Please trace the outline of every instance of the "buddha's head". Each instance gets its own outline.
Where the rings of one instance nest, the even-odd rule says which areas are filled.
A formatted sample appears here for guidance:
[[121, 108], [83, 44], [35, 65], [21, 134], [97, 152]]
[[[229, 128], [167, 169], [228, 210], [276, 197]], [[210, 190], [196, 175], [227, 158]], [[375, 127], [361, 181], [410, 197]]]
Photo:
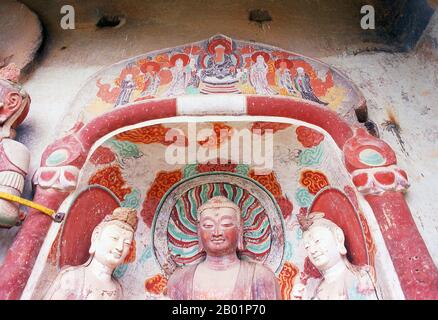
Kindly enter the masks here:
[[298, 67], [297, 70], [297, 74], [300, 75], [304, 75], [304, 68], [300, 67]]
[[216, 46], [215, 45], [214, 50], [217, 56], [221, 56], [220, 57], [224, 55], [226, 47], [220, 44]]
[[235, 253], [244, 249], [243, 236], [243, 223], [240, 210], [238, 206], [227, 198], [222, 196], [217, 196], [210, 199], [198, 209], [198, 233], [200, 249], [205, 251], [207, 255], [219, 257]]
[[30, 98], [26, 92], [18, 82], [20, 71], [14, 64], [12, 64], [0, 69], [0, 138], [15, 138], [15, 129], [25, 118], [29, 110]]
[[329, 220], [324, 218], [322, 213], [312, 213], [312, 221], [303, 229], [303, 235], [304, 245], [310, 260], [321, 272], [329, 269], [340, 261], [345, 261], [347, 252], [344, 243], [345, 239], [343, 231], [336, 224]]
[[123, 262], [127, 255], [134, 237], [134, 233], [136, 229], [138, 220], [135, 209], [127, 208], [116, 208], [111, 214], [106, 216], [96, 227], [93, 231], [91, 241], [91, 245], [89, 251], [91, 259], [95, 259], [102, 264], [111, 268], [115, 268]]

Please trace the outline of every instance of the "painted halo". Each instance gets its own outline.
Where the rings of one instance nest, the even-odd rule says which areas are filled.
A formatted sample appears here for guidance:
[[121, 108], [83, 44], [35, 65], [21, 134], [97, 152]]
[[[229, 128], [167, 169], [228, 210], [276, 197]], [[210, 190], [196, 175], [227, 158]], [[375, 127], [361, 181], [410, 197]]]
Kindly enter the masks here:
[[181, 59], [183, 62], [183, 66], [185, 66], [190, 62], [190, 58], [187, 54], [181, 53], [176, 53], [170, 58], [170, 62], [171, 66], [175, 66], [176, 61], [179, 59]]
[[263, 58], [266, 64], [270, 59], [270, 55], [266, 52], [262, 51], [258, 51], [258, 52], [253, 53], [251, 57], [252, 61], [255, 62], [257, 61], [257, 57], [261, 55], [262, 57], [263, 55]]
[[152, 241], [155, 257], [166, 274], [171, 274], [176, 267], [186, 265], [198, 263], [203, 259], [204, 253], [199, 250], [196, 230], [197, 208], [213, 196], [222, 195], [233, 201], [241, 208], [241, 212], [244, 223], [244, 234], [245, 250], [239, 253], [241, 258], [260, 262], [271, 268], [275, 273], [281, 269], [284, 255], [284, 224], [281, 212], [272, 195], [254, 180], [234, 174], [221, 172], [221, 174], [211, 173], [197, 175], [181, 181], [171, 188], [163, 198], [157, 209], [152, 226]]

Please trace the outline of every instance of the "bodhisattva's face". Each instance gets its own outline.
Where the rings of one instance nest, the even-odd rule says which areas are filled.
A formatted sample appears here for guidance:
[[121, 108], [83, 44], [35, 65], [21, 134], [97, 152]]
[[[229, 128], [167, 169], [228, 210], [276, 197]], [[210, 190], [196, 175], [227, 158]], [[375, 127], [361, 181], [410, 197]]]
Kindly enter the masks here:
[[105, 265], [109, 267], [115, 268], [123, 262], [129, 251], [133, 238], [133, 232], [122, 227], [116, 224], [110, 224], [103, 227], [100, 235], [95, 241], [95, 248], [94, 259]]
[[325, 227], [315, 226], [309, 230], [304, 233], [304, 245], [307, 252], [310, 260], [319, 270], [323, 271], [328, 269], [334, 265], [342, 259], [337, 241], [334, 236], [332, 231]]
[[207, 254], [211, 256], [223, 256], [237, 252], [238, 240], [240, 235], [239, 220], [233, 208], [211, 208], [203, 211], [199, 223], [198, 232], [200, 240]]

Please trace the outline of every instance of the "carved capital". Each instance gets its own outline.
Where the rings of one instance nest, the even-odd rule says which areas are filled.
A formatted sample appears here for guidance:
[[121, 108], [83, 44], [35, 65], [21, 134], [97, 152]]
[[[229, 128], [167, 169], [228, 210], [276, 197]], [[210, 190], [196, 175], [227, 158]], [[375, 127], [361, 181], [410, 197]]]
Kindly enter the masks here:
[[405, 192], [409, 186], [409, 184], [406, 172], [397, 166], [397, 160], [394, 152], [386, 142], [367, 133], [364, 129], [360, 128], [355, 130], [355, 135], [346, 142], [343, 149], [345, 165], [352, 176], [352, 179], [359, 192], [366, 195], [370, 194], [374, 195], [378, 195], [388, 191]]
[[41, 167], [37, 169], [33, 178], [33, 183], [45, 189], [50, 188], [59, 190], [64, 192], [68, 192], [72, 191], [76, 188], [79, 174], [79, 169], [74, 166], [62, 166], [60, 167]]
[[359, 169], [352, 172], [352, 179], [359, 192], [366, 195], [370, 194], [374, 195], [378, 195], [388, 191], [405, 192], [409, 188], [410, 184], [409, 184], [406, 172], [395, 165], [393, 165], [386, 167], [371, 168], [365, 169]]

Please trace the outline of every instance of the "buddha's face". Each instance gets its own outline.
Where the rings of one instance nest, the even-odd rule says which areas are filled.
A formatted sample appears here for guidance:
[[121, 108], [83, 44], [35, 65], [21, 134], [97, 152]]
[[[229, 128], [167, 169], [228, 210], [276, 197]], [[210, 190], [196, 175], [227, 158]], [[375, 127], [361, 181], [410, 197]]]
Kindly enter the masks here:
[[281, 70], [285, 70], [287, 66], [287, 63], [283, 61], [279, 63], [281, 64], [279, 65]]
[[204, 210], [200, 217], [198, 232], [200, 240], [207, 254], [211, 256], [222, 256], [234, 253], [236, 252], [238, 244], [238, 240], [241, 232], [237, 215], [234, 209], [225, 207], [226, 208], [213, 208]]
[[215, 47], [214, 50], [217, 55], [220, 56], [224, 55], [225, 51], [225, 47], [221, 45], [219, 45]]
[[304, 233], [303, 237], [304, 239], [304, 245], [307, 252], [310, 260], [319, 270], [323, 271], [328, 269], [334, 265], [342, 259], [342, 256], [339, 249], [340, 245], [331, 230], [325, 227], [318, 226], [314, 226]]
[[122, 226], [118, 223], [111, 223], [104, 226], [97, 238], [93, 243], [95, 251], [94, 254], [94, 259], [106, 266], [114, 268], [122, 263], [127, 255], [133, 239], [133, 232]]

